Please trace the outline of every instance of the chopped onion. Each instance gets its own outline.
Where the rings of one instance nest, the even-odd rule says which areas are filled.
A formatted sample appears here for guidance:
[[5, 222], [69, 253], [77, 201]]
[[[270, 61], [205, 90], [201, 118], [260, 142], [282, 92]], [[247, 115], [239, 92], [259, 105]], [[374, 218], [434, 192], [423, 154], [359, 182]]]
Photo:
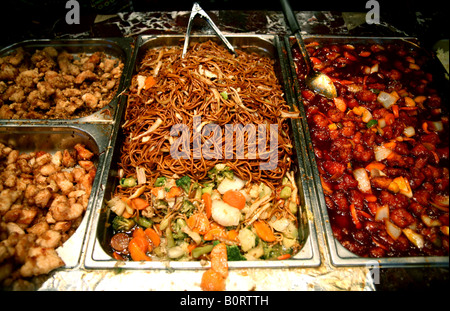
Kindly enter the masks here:
[[384, 128], [386, 125], [386, 120], [383, 118], [382, 118], [378, 120], [378, 127], [380, 128]]
[[122, 215], [125, 210], [127, 205], [119, 196], [115, 196], [110, 200], [106, 202], [109, 208], [116, 214], [120, 216]]
[[136, 79], [137, 79], [138, 87], [137, 92], [138, 96], [143, 88], [144, 88], [145, 84], [146, 77], [141, 75], [138, 75]]
[[429, 227], [433, 227], [440, 226], [443, 224], [437, 219], [433, 219], [428, 216], [429, 215], [423, 214], [422, 213], [421, 218], [423, 222], [424, 223]]
[[413, 196], [412, 190], [410, 186], [409, 182], [405, 177], [401, 176], [400, 177], [396, 177], [393, 181], [395, 183], [399, 186], [399, 189], [400, 193], [410, 198], [414, 197]]
[[353, 171], [353, 175], [358, 183], [358, 187], [361, 192], [366, 193], [371, 193], [371, 186], [369, 178], [367, 171], [363, 168], [358, 168]]
[[385, 159], [390, 155], [391, 155], [393, 151], [390, 149], [384, 146], [376, 146], [374, 149], [375, 160], [377, 161], [381, 161]]
[[382, 206], [377, 208], [375, 215], [375, 220], [378, 221], [384, 221], [389, 219], [389, 207], [388, 205], [384, 205]]
[[372, 115], [370, 111], [366, 109], [364, 109], [362, 115], [362, 121], [366, 123], [368, 123], [371, 119], [372, 121]]
[[144, 192], [146, 188], [146, 186], [143, 186], [139, 188], [127, 199], [131, 199], [129, 200], [140, 197]]
[[270, 224], [276, 231], [281, 232], [285, 231], [288, 228], [289, 224], [289, 220], [285, 218], [283, 218], [270, 222]]
[[372, 170], [371, 168], [370, 174], [371, 178], [379, 177], [382, 176], [386, 176], [386, 174], [381, 170], [377, 168], [373, 168]]
[[447, 195], [436, 195], [434, 198], [433, 203], [434, 203], [441, 206], [445, 207], [449, 207], [449, 196]]
[[399, 239], [398, 238], [402, 233], [402, 229], [394, 224], [388, 220], [385, 220], [386, 230], [389, 235], [395, 240]]
[[141, 185], [146, 183], [146, 178], [145, 169], [138, 166], [137, 168], [136, 166], [136, 170], [137, 180], [138, 184]]
[[444, 130], [443, 122], [441, 121], [428, 121], [428, 129], [433, 131], [440, 132]]
[[404, 228], [402, 231], [406, 236], [414, 245], [420, 249], [422, 249], [424, 246], [424, 239], [422, 235], [416, 232], [409, 228]]
[[411, 137], [415, 135], [415, 131], [414, 127], [410, 126], [409, 126], [404, 129], [403, 134], [408, 137]]
[[370, 73], [374, 73], [378, 72], [379, 68], [379, 66], [377, 62], [375, 65], [373, 65], [370, 69]]
[[389, 93], [382, 91], [378, 94], [377, 101], [380, 103], [387, 109], [389, 109], [391, 106], [395, 104], [398, 99], [399, 98]]
[[138, 135], [137, 136], [132, 138], [132, 140], [136, 140], [149, 134], [156, 130], [163, 122], [162, 119], [158, 118], [157, 119], [147, 131]]

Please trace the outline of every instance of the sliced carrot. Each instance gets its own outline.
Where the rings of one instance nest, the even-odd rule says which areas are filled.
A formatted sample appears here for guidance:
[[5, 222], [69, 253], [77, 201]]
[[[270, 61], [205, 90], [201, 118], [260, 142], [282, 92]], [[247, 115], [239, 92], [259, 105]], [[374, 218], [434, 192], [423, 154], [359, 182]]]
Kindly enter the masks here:
[[155, 187], [151, 189], [151, 194], [153, 194], [156, 198], [158, 195], [159, 191], [163, 189], [163, 187]]
[[149, 238], [153, 245], [153, 247], [157, 247], [159, 246], [161, 241], [160, 237], [155, 230], [151, 228], [148, 228], [144, 230], [145, 234], [148, 238]]
[[130, 218], [134, 215], [129, 213], [125, 210], [122, 215], [122, 217], [129, 219]]
[[202, 195], [202, 199], [205, 205], [205, 211], [208, 219], [212, 218], [211, 217], [211, 213], [212, 205], [211, 195], [208, 193], [203, 193]]
[[372, 220], [373, 218], [370, 214], [364, 211], [360, 210], [359, 210], [356, 212], [362, 215], [362, 216], [369, 220]]
[[227, 236], [226, 232], [224, 228], [213, 228], [210, 230], [205, 234], [204, 233], [203, 239], [206, 241], [217, 240], [218, 238], [219, 237], [226, 238]]
[[361, 229], [362, 227], [362, 225], [358, 218], [358, 217], [355, 206], [354, 204], [351, 204], [350, 207], [351, 214], [353, 223], [354, 223], [357, 229]]
[[273, 233], [273, 232], [267, 223], [261, 220], [258, 220], [253, 223], [253, 227], [254, 227], [258, 236], [263, 240], [267, 242], [272, 242], [276, 239], [274, 234]]
[[392, 125], [394, 123], [395, 119], [395, 115], [392, 113], [387, 113], [384, 118], [387, 125]]
[[233, 241], [237, 241], [238, 233], [238, 231], [234, 229], [230, 230], [229, 230], [227, 234], [227, 239]]
[[315, 57], [310, 57], [310, 59], [313, 63], [313, 64], [317, 65], [315, 64], [321, 64], [322, 62], [321, 60]]
[[181, 188], [177, 186], [172, 186], [169, 191], [166, 195], [167, 200], [168, 199], [176, 197], [181, 195], [182, 194], [182, 190]]
[[195, 213], [187, 219], [187, 224], [191, 230], [198, 233], [203, 235], [207, 233], [210, 229], [210, 224], [206, 214], [202, 213]]
[[277, 259], [280, 260], [285, 260], [290, 258], [292, 256], [289, 254], [285, 254], [278, 256]]
[[128, 247], [131, 257], [134, 261], [151, 261], [151, 259], [150, 257], [146, 255], [146, 252], [142, 250], [141, 246], [138, 244], [142, 243], [138, 241], [140, 239], [138, 238], [133, 238], [130, 242]]
[[365, 194], [365, 199], [367, 202], [371, 202], [373, 203], [377, 202], [377, 197], [375, 195], [371, 194], [367, 194], [366, 196]]
[[115, 252], [113, 254], [113, 258], [120, 261], [124, 261], [125, 260], [119, 253]]
[[145, 89], [147, 89], [153, 87], [156, 83], [156, 79], [154, 77], [150, 76], [145, 79]]
[[145, 253], [148, 251], [151, 251], [151, 247], [149, 242], [144, 232], [144, 236], [140, 235], [138, 235], [134, 236], [130, 242], [134, 240], [134, 243], [137, 244], [140, 249]]
[[384, 147], [392, 150], [396, 147], [397, 143], [394, 141], [388, 141], [390, 142], [385, 142], [387, 143], [383, 144]]
[[220, 243], [213, 247], [210, 255], [211, 257], [211, 269], [219, 273], [225, 278], [228, 276], [228, 268], [227, 249], [225, 244], [224, 243]]
[[221, 291], [225, 290], [225, 279], [221, 274], [217, 272], [212, 269], [209, 269], [203, 273], [200, 286], [202, 290], [207, 291]]
[[386, 166], [386, 165], [380, 162], [375, 161], [373, 162], [372, 162], [365, 167], [365, 168], [369, 173], [372, 169], [376, 169], [383, 170]]
[[191, 254], [193, 250], [197, 247], [197, 244], [196, 243], [192, 243], [188, 245], [187, 249], [189, 254]]
[[131, 200], [131, 207], [134, 209], [138, 210], [142, 210], [149, 206], [149, 204], [145, 199], [139, 198], [135, 198]]
[[224, 193], [224, 194], [222, 198], [224, 202], [240, 210], [244, 208], [246, 203], [246, 199], [244, 195], [240, 192], [235, 190], [229, 190]]
[[425, 133], [429, 134], [431, 133], [429, 129], [428, 128], [428, 124], [427, 122], [423, 122], [422, 125], [422, 129], [423, 129]]
[[132, 234], [133, 238], [136, 237], [144, 237], [146, 236], [144, 230], [140, 227], [135, 227], [135, 229], [134, 229]]
[[399, 106], [397, 105], [392, 105], [392, 107], [391, 107], [395, 118], [398, 118], [399, 116]]

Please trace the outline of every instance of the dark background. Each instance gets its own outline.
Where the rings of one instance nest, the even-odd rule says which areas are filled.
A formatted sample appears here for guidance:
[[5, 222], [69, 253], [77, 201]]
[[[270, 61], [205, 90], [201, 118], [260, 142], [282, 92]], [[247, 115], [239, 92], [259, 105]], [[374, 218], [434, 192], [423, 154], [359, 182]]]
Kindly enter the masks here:
[[[67, 0], [2, 0], [0, 6], [0, 26], [2, 30], [0, 34], [0, 45], [24, 39], [31, 39], [35, 37], [52, 37], [58, 22], [64, 21], [65, 16], [68, 11], [65, 7]], [[433, 0], [378, 0], [380, 7], [381, 22], [387, 23], [403, 31], [409, 35], [425, 39], [430, 42], [449, 37], [448, 32], [448, 26], [444, 23], [447, 18], [447, 7], [443, 1]], [[75, 32], [87, 31], [95, 18], [96, 14], [113, 14], [118, 12], [135, 11], [190, 11], [194, 1], [184, 0], [77, 0], [81, 7], [81, 25], [71, 28]], [[365, 7], [367, 0], [353, 0], [347, 1], [331, 0], [310, 1], [306, 0], [290, 0], [293, 11], [326, 11], [349, 12], [369, 12]], [[281, 6], [278, 0], [267, 1], [261, 0], [198, 0], [204, 10], [258, 10], [281, 11]], [[427, 28], [417, 24], [418, 11], [420, 18], [427, 20]]]

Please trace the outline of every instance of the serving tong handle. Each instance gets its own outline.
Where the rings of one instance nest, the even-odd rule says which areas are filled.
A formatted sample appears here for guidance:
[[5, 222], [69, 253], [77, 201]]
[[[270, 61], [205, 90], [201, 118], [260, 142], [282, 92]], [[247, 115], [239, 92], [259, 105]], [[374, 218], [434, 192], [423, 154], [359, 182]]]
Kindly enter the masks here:
[[234, 48], [231, 44], [226, 38], [220, 31], [213, 21], [208, 15], [200, 6], [197, 2], [195, 2], [192, 9], [188, 23], [183, 50], [182, 54], [182, 58], [184, 58], [188, 48], [191, 29], [192, 27], [192, 22], [196, 16], [196, 15], [200, 15], [202, 18], [206, 19], [207, 22], [227, 47], [233, 54], [236, 54]]

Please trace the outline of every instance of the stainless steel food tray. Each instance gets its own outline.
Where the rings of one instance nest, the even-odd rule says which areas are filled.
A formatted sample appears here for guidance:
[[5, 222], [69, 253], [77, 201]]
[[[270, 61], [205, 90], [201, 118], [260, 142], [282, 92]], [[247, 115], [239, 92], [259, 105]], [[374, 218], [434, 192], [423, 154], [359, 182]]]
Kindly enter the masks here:
[[103, 171], [102, 168], [104, 166], [107, 148], [110, 143], [109, 129], [103, 126], [89, 125], [89, 124], [73, 126], [25, 125], [17, 125], [0, 126], [0, 142], [22, 152], [27, 152], [44, 151], [53, 153], [59, 150], [72, 149], [77, 142], [83, 144], [94, 153], [93, 161], [97, 168], [97, 172], [93, 182], [92, 191], [88, 202], [88, 206], [83, 219], [81, 223], [73, 235], [60, 247], [56, 250], [65, 263], [64, 268], [73, 268], [79, 265], [81, 260], [85, 241], [86, 232], [94, 205], [96, 201], [97, 193], [100, 186], [101, 175]]
[[[99, 189], [97, 200], [95, 204], [89, 232], [89, 236], [84, 265], [87, 268], [160, 269], [202, 269], [206, 268], [198, 261], [173, 261], [125, 262], [114, 260], [108, 247], [109, 241], [107, 237], [111, 237], [111, 229], [106, 226], [111, 216], [105, 202], [110, 199], [117, 182], [117, 164], [120, 150], [119, 146], [122, 139], [120, 128], [121, 122], [116, 122], [111, 149], [115, 152], [109, 152], [106, 159], [105, 168], [101, 183], [107, 187]], [[312, 206], [310, 189], [308, 183], [304, 181], [304, 159], [298, 156], [302, 151], [299, 147], [296, 123], [292, 124], [293, 139], [295, 143], [297, 156], [293, 155], [293, 159], [297, 164], [296, 179], [300, 190], [301, 204], [299, 219], [300, 225], [299, 232], [304, 245], [301, 251], [289, 260], [269, 261], [249, 261], [229, 262], [230, 268], [266, 268], [315, 267], [319, 266], [321, 262]], [[268, 35], [230, 35], [226, 38], [237, 48], [271, 57], [275, 60], [278, 67], [280, 81], [284, 83], [286, 100], [291, 103], [291, 87], [288, 83], [289, 73], [285, 56], [286, 54], [284, 43], [276, 36]], [[133, 58], [133, 72], [135, 74], [140, 61], [148, 49], [164, 46], [182, 46], [183, 35], [164, 35], [162, 36], [145, 36], [139, 37], [136, 43], [136, 48]], [[211, 40], [218, 41], [217, 37], [206, 35], [191, 36], [191, 42]]]
[[[325, 255], [329, 257], [331, 263], [336, 266], [364, 266], [372, 268], [409, 267], [449, 267], [449, 257], [445, 256], [378, 258], [363, 258], [352, 253], [345, 248], [334, 238], [329, 219], [318, 168], [316, 163], [305, 112], [301, 99], [299, 88], [299, 83], [296, 74], [291, 49], [295, 42], [294, 37], [286, 36], [284, 39], [288, 51], [287, 55], [292, 79], [294, 86], [295, 98], [298, 102], [298, 106], [301, 114], [301, 118], [298, 125], [300, 130], [300, 143], [306, 151], [306, 170], [312, 174], [314, 180], [311, 183], [312, 201], [315, 215], [320, 216], [314, 220], [322, 227], [319, 230], [325, 237], [328, 250]], [[315, 41], [325, 44], [376, 44], [401, 43], [410, 45], [413, 48], [420, 48], [416, 38], [382, 37], [358, 37], [336, 36], [303, 36], [305, 44]], [[438, 72], [443, 69], [442, 65], [436, 61], [433, 65]], [[443, 81], [443, 86], [448, 85], [448, 81]], [[448, 99], [448, 86], [445, 90]], [[442, 78], [445, 74], [442, 70]]]
[[59, 50], [65, 50], [75, 56], [81, 53], [92, 54], [98, 51], [103, 52], [112, 58], [120, 60], [124, 65], [122, 75], [115, 95], [109, 104], [90, 115], [74, 119], [28, 119], [14, 120], [0, 119], [0, 124], [15, 124], [18, 122], [28, 123], [29, 122], [44, 124], [97, 123], [111, 123], [114, 121], [120, 102], [122, 91], [128, 87], [131, 69], [130, 65], [132, 60], [134, 39], [130, 38], [91, 38], [89, 39], [67, 39], [63, 40], [49, 39], [44, 39], [28, 40], [13, 44], [3, 48], [0, 51], [0, 57], [6, 56], [15, 50], [20, 47], [31, 53], [38, 49], [42, 49], [46, 47], [53, 47]]

